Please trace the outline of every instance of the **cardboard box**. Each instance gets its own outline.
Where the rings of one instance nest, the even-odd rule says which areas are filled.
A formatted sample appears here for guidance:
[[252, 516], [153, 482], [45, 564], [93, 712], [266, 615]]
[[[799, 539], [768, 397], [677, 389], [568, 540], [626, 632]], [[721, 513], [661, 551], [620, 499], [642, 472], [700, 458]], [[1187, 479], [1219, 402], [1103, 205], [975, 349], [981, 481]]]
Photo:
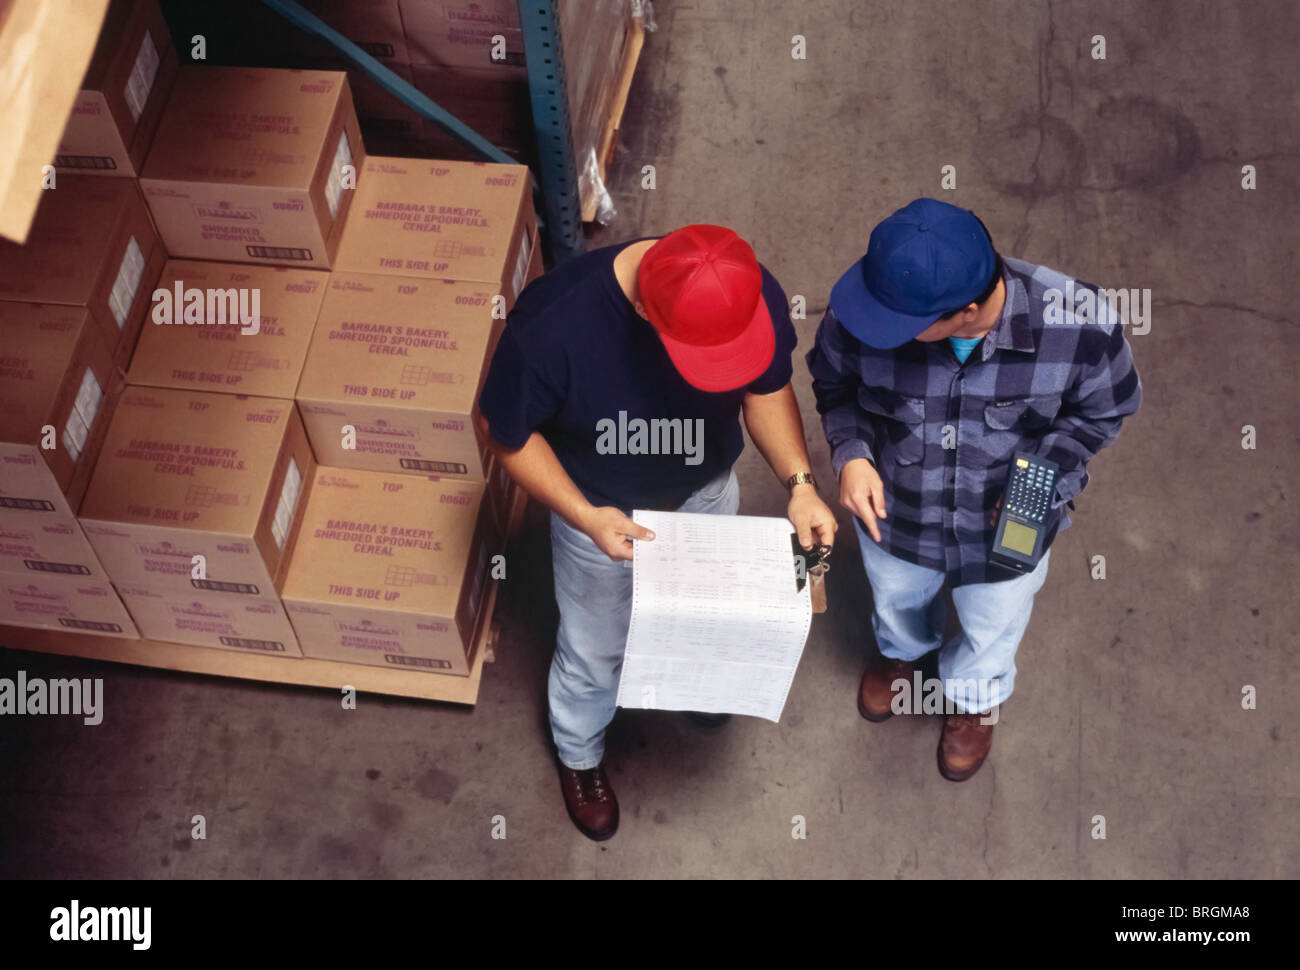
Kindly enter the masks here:
[[469, 659], [483, 613], [493, 541], [482, 507], [483, 485], [324, 467], [317, 470], [300, 538], [282, 595], [306, 657], [466, 676], [469, 672]]
[[[521, 77], [526, 75], [524, 44], [516, 0], [399, 0], [410, 62], [461, 68], [478, 68]], [[503, 59], [493, 57], [496, 37], [504, 41]]]
[[54, 574], [93, 578], [107, 582], [107, 575], [81, 529], [58, 481], [37, 448], [31, 445], [0, 443], [0, 572]]
[[[314, 463], [303, 427], [292, 402], [269, 398], [129, 386], [121, 398], [80, 512], [82, 528], [114, 583], [122, 590], [128, 585], [189, 597], [198, 592], [231, 592], [273, 599], [282, 581]], [[206, 576], [195, 576], [193, 556], [205, 556]]]
[[[527, 79], [507, 76], [489, 70], [457, 69], [425, 65], [414, 65], [411, 70], [415, 87], [494, 145], [525, 164], [536, 152], [531, 101]], [[455, 160], [482, 161], [482, 155], [460, 141], [434, 122], [421, 118], [423, 138], [432, 158]]]
[[172, 257], [329, 268], [354, 191], [344, 188], [344, 166], [362, 167], [363, 148], [346, 76], [339, 72], [217, 67], [182, 67], [139, 180], [161, 235]]
[[47, 189], [43, 174], [54, 154], [94, 50], [109, 0], [6, 0], [0, 7], [0, 63], [3, 67], [4, 97], [0, 99], [0, 131], [5, 132], [6, 160], [0, 167], [0, 235], [19, 243], [25, 242], [38, 206]]
[[[86, 308], [43, 304], [0, 301], [0, 441], [21, 447], [30, 458], [39, 458], [51, 474], [57, 491], [74, 509], [84, 492], [115, 405], [125, 383]], [[0, 465], [0, 491], [5, 489], [16, 464]]]
[[81, 89], [63, 133], [53, 164], [59, 169], [75, 169], [87, 173], [135, 177], [141, 168], [178, 69], [177, 56], [171, 42], [169, 29], [155, 0], [114, 0], [108, 12]]
[[[303, 6], [371, 56], [381, 61], [410, 62], [398, 0], [304, 0]], [[317, 40], [317, 47], [330, 54], [335, 53], [333, 48]], [[299, 36], [308, 36], [303, 31], [298, 31]]]
[[118, 583], [118, 591], [136, 623], [141, 635], [148, 639], [244, 652], [301, 658], [302, 651], [282, 605], [277, 598], [230, 592], [160, 590], [148, 584]]
[[462, 280], [490, 285], [511, 305], [524, 284], [536, 239], [536, 220], [531, 200], [531, 178], [524, 166], [384, 157], [367, 158], [334, 269], [348, 273], [378, 273], [420, 278]]
[[57, 178], [56, 188], [46, 191], [25, 246], [0, 240], [0, 300], [48, 303], [88, 308], [116, 364], [125, 369], [142, 325], [154, 283], [167, 257], [135, 181], [64, 175]]
[[[0, 624], [4, 625], [89, 633], [127, 638], [138, 638], [140, 634], [114, 588], [105, 580], [86, 577], [45, 574], [0, 572]], [[6, 645], [20, 647], [20, 642]]]
[[[180, 260], [169, 261], [165, 266], [128, 375], [131, 384], [232, 393], [293, 399], [327, 283], [329, 274], [313, 270]], [[256, 321], [250, 324], [240, 323], [246, 318]]]
[[[314, 451], [322, 465], [484, 480], [482, 453], [473, 421], [478, 393], [504, 322], [492, 320], [492, 292], [476, 283], [336, 273], [331, 278], [297, 392], [299, 407]], [[345, 426], [355, 428], [355, 448], [344, 448]]]

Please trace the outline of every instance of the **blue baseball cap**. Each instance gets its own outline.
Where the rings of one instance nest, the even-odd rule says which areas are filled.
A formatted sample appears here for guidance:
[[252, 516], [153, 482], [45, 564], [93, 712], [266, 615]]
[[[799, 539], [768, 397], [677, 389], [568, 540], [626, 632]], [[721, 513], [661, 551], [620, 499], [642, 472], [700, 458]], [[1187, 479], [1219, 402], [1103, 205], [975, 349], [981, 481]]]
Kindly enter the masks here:
[[840, 322], [855, 338], [877, 349], [892, 349], [910, 341], [944, 315], [973, 301], [986, 289], [998, 262], [987, 231], [972, 212], [931, 198], [918, 198], [879, 223], [871, 232], [867, 253], [840, 278], [831, 291], [830, 306]]

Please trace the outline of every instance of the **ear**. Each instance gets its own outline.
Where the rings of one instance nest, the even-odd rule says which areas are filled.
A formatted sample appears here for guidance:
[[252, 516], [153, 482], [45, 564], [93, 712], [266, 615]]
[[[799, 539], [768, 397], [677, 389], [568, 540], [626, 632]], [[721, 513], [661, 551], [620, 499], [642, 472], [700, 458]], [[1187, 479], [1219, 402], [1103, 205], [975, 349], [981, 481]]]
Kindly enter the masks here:
[[643, 318], [648, 320], [648, 316], [644, 304], [637, 300], [633, 302], [635, 311]]

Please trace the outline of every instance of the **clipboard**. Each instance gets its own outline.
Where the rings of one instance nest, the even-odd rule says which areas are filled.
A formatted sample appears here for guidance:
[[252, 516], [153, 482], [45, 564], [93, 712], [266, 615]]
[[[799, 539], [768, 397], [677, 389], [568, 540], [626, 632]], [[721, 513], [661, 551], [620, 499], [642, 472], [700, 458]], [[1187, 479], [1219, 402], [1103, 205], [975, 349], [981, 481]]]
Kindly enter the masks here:
[[829, 570], [830, 546], [814, 545], [811, 550], [804, 550], [799, 544], [797, 535], [791, 534], [791, 543], [794, 556], [794, 567], [797, 590], [802, 590], [806, 582], [809, 586], [810, 596], [813, 613], [826, 613], [828, 606], [825, 585], [825, 575]]

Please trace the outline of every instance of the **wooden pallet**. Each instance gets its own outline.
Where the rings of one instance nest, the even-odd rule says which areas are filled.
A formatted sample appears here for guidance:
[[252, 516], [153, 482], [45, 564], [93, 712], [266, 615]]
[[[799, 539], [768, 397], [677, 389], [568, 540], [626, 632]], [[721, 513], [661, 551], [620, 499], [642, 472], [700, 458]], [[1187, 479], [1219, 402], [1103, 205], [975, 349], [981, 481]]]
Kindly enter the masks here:
[[[640, 19], [634, 18], [630, 20], [620, 59], [620, 65], [604, 126], [597, 149], [597, 167], [602, 184], [606, 179], [608, 165], [612, 159], [635, 71], [644, 42], [645, 31]], [[594, 191], [582, 200], [582, 220], [587, 223], [595, 219], [599, 201]]]
[[[491, 581], [473, 645], [470, 674], [465, 677], [315, 659], [268, 656], [146, 639], [128, 639], [62, 631], [0, 626], [0, 645], [25, 650], [219, 676], [339, 689], [348, 684], [360, 691], [473, 705], [476, 701], [485, 662], [492, 662], [499, 630], [494, 616], [499, 584]], [[520, 489], [511, 510], [508, 534], [515, 534], [522, 522], [528, 496]]]

